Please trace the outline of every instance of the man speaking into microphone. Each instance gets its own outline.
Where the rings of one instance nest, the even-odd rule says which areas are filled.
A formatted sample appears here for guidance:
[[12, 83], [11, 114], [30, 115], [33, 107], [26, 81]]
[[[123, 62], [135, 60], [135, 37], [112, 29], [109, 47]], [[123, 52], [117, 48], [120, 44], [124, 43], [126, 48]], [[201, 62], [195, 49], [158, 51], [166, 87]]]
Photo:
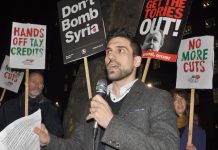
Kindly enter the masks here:
[[[171, 97], [169, 93], [163, 90], [152, 88], [146, 88], [144, 84], [136, 77], [137, 68], [141, 65], [140, 47], [132, 37], [132, 36], [122, 29], [118, 29], [109, 36], [106, 51], [105, 63], [107, 71], [108, 79], [112, 81], [110, 85], [107, 86], [107, 95], [105, 99], [98, 94], [93, 97], [90, 106], [87, 111], [86, 120], [84, 119], [75, 131], [71, 138], [67, 139], [60, 139], [48, 133], [47, 129], [43, 126], [41, 129], [35, 128], [34, 132], [38, 135], [42, 146], [49, 150], [93, 150], [93, 143], [97, 146], [94, 147], [95, 150], [179, 150], [179, 138], [177, 128], [177, 120], [171, 101]], [[98, 124], [99, 131], [94, 142], [93, 141], [93, 127], [94, 121], [91, 120], [95, 120]]]

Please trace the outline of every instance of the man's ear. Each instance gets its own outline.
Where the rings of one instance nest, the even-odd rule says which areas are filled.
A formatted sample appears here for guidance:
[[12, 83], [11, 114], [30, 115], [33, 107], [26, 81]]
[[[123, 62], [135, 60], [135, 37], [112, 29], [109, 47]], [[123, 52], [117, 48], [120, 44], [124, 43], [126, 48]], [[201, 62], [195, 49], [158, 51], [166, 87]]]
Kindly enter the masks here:
[[134, 63], [135, 67], [139, 67], [141, 64], [142, 59], [141, 56], [135, 56], [134, 59]]

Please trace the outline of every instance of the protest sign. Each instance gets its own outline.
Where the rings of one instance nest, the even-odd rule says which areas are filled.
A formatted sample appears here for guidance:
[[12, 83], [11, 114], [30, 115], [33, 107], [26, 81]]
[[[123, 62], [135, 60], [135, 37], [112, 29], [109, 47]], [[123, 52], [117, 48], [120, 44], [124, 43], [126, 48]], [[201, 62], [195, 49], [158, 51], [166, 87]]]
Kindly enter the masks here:
[[196, 37], [183, 40], [182, 41], [179, 49], [177, 63], [177, 75], [176, 88], [189, 89], [212, 89], [213, 68], [214, 64], [214, 37], [212, 36], [203, 36], [199, 37]]
[[0, 87], [2, 87], [3, 88], [14, 92], [17, 93], [19, 89], [21, 83], [24, 75], [24, 72], [21, 70], [15, 69], [11, 69], [9, 66], [9, 56], [5, 56], [5, 58], [1, 68], [0, 75]]
[[76, 0], [72, 1], [64, 0], [59, 2], [58, 1], [59, 22], [60, 26], [61, 44], [62, 42], [63, 59], [65, 64], [85, 57], [92, 55], [105, 50], [105, 34], [104, 25], [100, 8], [100, 4], [98, 0]]
[[10, 63], [9, 63], [11, 68], [32, 69], [45, 69], [45, 65], [46, 45], [46, 27], [45, 25], [25, 24], [13, 22], [12, 29], [11, 39], [10, 58]]
[[142, 47], [142, 58], [152, 58], [172, 62], [176, 62], [177, 54], [181, 40], [183, 35], [183, 31], [186, 24], [191, 4], [191, 0], [176, 0], [178, 1], [172, 0], [145, 0], [144, 5], [139, 24], [137, 30], [136, 36], [138, 40]]

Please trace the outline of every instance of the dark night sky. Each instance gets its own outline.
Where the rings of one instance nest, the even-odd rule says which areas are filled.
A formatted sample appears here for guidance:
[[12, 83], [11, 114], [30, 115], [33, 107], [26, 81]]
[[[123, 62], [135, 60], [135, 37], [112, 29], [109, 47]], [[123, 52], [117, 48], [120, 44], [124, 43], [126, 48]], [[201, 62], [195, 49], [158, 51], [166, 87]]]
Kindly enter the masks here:
[[[4, 5], [0, 6], [5, 8], [1, 8], [0, 17], [1, 17], [0, 22], [0, 38], [1, 44], [0, 43], [1, 55], [2, 57], [2, 51], [7, 54], [9, 51], [11, 34], [12, 22], [28, 23], [39, 24], [43, 24], [47, 25], [47, 38], [49, 38], [50, 34], [50, 32], [48, 32], [54, 28], [58, 20], [57, 13], [56, 1], [46, 1], [40, 0], [36, 1], [26, 0], [22, 0], [20, 1], [6, 1]], [[48, 39], [47, 44], [47, 48], [49, 48], [50, 44]]]
[[[46, 50], [46, 68], [48, 67], [47, 65], [50, 64], [50, 71], [45, 73], [45, 83], [48, 90], [47, 94], [51, 100], [58, 100], [63, 99], [64, 80], [64, 76], [63, 72], [72, 67], [72, 64], [67, 65], [63, 65], [61, 46], [60, 41], [58, 21], [57, 0], [39, 0], [35, 1], [29, 0], [21, 0], [19, 1], [6, 1], [1, 5], [0, 14], [0, 55], [0, 65], [3, 62], [5, 55], [9, 55], [10, 44], [11, 36], [12, 22], [27, 23], [46, 25], [47, 27]], [[6, 96], [5, 99], [17, 96], [15, 93], [8, 91], [10, 92], [6, 92]], [[19, 92], [23, 91], [24, 86], [22, 82]]]

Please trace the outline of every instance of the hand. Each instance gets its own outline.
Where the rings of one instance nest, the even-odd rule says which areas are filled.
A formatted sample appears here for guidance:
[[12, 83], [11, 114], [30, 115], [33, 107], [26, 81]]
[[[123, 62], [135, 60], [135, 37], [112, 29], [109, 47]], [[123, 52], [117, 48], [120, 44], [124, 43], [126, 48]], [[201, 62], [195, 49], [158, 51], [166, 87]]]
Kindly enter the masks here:
[[107, 127], [113, 116], [112, 110], [111, 109], [107, 102], [99, 95], [97, 95], [92, 98], [90, 112], [86, 118], [86, 120], [95, 119], [98, 123], [98, 124], [104, 128], [108, 128]]
[[35, 127], [33, 131], [39, 136], [40, 144], [41, 146], [45, 146], [49, 144], [50, 142], [50, 136], [47, 129], [46, 128], [44, 124], [41, 124], [41, 129], [37, 127], [36, 128]]
[[190, 144], [191, 145], [187, 146], [186, 150], [196, 150], [198, 149], [194, 146], [196, 145]]

